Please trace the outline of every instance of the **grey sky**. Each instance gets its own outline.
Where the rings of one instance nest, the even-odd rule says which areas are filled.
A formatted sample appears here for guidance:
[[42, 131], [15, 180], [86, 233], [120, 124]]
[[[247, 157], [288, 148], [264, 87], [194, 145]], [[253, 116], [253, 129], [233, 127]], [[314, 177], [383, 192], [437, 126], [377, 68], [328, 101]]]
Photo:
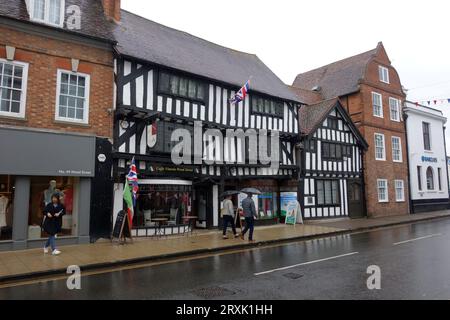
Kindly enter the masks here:
[[[450, 10], [450, 0], [371, 0], [316, 0], [312, 1], [276, 0], [222, 0], [175, 0], [153, 1], [122, 0], [122, 8], [168, 26], [185, 31], [210, 41], [238, 50], [257, 54], [284, 82], [291, 84], [297, 74], [376, 47], [379, 40], [383, 42], [394, 66], [400, 74], [403, 86], [410, 89], [408, 99], [414, 101], [423, 101], [450, 98], [450, 42], [449, 38], [450, 28], [449, 18]], [[450, 119], [450, 103], [434, 105], [430, 106], [444, 111]]]

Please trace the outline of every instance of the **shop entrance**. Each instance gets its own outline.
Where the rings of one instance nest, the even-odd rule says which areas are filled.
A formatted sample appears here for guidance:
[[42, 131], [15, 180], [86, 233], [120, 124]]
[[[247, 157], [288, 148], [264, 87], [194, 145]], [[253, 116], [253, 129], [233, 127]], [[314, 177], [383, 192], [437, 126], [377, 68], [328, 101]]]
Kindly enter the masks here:
[[195, 193], [194, 207], [194, 211], [198, 217], [198, 222], [202, 227], [206, 228], [210, 228], [214, 226], [212, 207], [213, 209], [213, 199], [211, 190], [211, 186], [196, 185], [194, 193]]
[[365, 216], [364, 212], [362, 186], [361, 182], [358, 180], [348, 180], [348, 192], [347, 190], [348, 197], [349, 217], [354, 219], [361, 218]]

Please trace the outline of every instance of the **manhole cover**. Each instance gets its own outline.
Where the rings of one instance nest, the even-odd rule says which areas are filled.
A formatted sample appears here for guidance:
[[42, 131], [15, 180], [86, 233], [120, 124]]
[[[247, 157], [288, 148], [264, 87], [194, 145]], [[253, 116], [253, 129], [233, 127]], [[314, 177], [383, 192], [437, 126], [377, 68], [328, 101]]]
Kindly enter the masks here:
[[303, 277], [303, 275], [295, 273], [286, 273], [288, 274], [284, 274], [283, 276], [289, 279], [295, 280], [299, 279]]
[[235, 292], [218, 286], [213, 286], [215, 287], [202, 288], [194, 290], [193, 293], [198, 296], [205, 299], [208, 299], [233, 295], [235, 294]]

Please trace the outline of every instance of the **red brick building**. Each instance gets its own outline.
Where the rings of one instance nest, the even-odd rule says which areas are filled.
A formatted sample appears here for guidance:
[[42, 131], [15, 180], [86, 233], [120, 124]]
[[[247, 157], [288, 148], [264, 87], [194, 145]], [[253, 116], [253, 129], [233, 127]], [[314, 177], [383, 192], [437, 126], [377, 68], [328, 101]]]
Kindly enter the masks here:
[[402, 116], [402, 103], [406, 97], [398, 73], [392, 65], [382, 43], [379, 43], [375, 49], [331, 64], [305, 73], [299, 74], [293, 83], [293, 87], [303, 89], [297, 92], [298, 96], [304, 91], [314, 91], [315, 95], [308, 94], [309, 99], [317, 102], [317, 94], [322, 99], [329, 99], [338, 97], [370, 147], [363, 157], [366, 205], [367, 216], [381, 216], [405, 214], [409, 213], [408, 171], [405, 128]]
[[[0, 0], [0, 142], [0, 196], [4, 197], [7, 209], [0, 213], [7, 216], [6, 225], [0, 225], [0, 249], [16, 249], [41, 246], [43, 236], [38, 227], [42, 218], [41, 212], [52, 193], [60, 193], [65, 201], [68, 213], [64, 219], [60, 243], [86, 242], [103, 225], [109, 230], [110, 205], [104, 205], [111, 190], [106, 190], [110, 176], [110, 159], [102, 157], [110, 153], [112, 136], [114, 101], [114, 69], [113, 48], [114, 42], [110, 29], [109, 15], [114, 19], [114, 12], [110, 7], [110, 1], [103, 1], [71, 0], [52, 1], [38, 0]], [[97, 201], [90, 201], [95, 196]]]

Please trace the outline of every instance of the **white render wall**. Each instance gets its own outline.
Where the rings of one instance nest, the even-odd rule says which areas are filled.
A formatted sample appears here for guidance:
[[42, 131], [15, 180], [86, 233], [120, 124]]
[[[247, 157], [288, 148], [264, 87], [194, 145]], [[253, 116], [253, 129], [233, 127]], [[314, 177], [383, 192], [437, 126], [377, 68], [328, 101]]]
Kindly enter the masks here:
[[[447, 120], [440, 111], [407, 102], [404, 110], [407, 115], [406, 126], [407, 124], [407, 135], [409, 151], [410, 182], [411, 186], [411, 196], [412, 200], [419, 200], [442, 199], [449, 197], [448, 191], [447, 166], [447, 160], [444, 135], [444, 126]], [[422, 122], [430, 123], [431, 137], [431, 152], [424, 149]], [[427, 190], [426, 172], [428, 167], [432, 167], [434, 172], [434, 184], [435, 190]], [[417, 167], [422, 166], [422, 191], [419, 191]], [[442, 190], [439, 191], [438, 168], [442, 168], [441, 177]], [[437, 162], [424, 161], [423, 157], [433, 158], [437, 159]]]

